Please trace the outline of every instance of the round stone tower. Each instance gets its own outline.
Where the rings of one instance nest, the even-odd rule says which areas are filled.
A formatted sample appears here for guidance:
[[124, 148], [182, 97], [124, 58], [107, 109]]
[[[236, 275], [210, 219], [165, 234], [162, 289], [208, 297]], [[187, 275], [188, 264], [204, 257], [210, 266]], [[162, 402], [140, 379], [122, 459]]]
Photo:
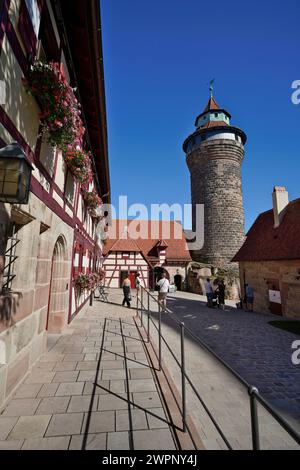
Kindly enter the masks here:
[[196, 119], [196, 131], [186, 139], [183, 146], [191, 176], [191, 188], [193, 212], [193, 231], [196, 227], [195, 210], [197, 204], [204, 204], [204, 245], [202, 249], [191, 253], [194, 260], [220, 267], [227, 267], [241, 246], [244, 240], [244, 213], [241, 174], [241, 166], [244, 156], [244, 145], [247, 139], [246, 134], [238, 128], [231, 126], [230, 121], [231, 117], [229, 113], [218, 105], [213, 97], [211, 91], [211, 96], [205, 109]]

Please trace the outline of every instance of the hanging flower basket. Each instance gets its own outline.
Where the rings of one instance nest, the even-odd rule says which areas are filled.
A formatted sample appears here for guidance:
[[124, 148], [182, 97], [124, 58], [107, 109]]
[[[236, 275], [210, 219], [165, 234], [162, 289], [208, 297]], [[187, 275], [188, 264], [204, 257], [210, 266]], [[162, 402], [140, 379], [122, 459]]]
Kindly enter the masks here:
[[90, 291], [94, 289], [96, 285], [99, 281], [99, 274], [97, 273], [92, 273], [86, 274], [80, 273], [77, 277], [75, 281], [75, 285], [78, 290], [83, 291], [87, 290]]
[[93, 174], [92, 174], [90, 158], [90, 154], [78, 149], [69, 148], [64, 155], [64, 159], [67, 166], [77, 181], [84, 185], [88, 185], [92, 180]]
[[85, 190], [87, 189], [82, 189], [82, 195], [87, 208], [90, 211], [92, 215], [95, 214], [95, 210], [101, 205], [102, 205], [102, 201], [100, 197], [96, 191], [95, 190], [89, 191]]
[[39, 61], [30, 67], [27, 79], [24, 79], [23, 82], [28, 92], [36, 98], [42, 109], [40, 116], [43, 126], [43, 133], [47, 135], [47, 140], [49, 144], [62, 150], [66, 149], [68, 145], [82, 145], [85, 130], [82, 123], [81, 116], [80, 105], [74, 93], [74, 89], [70, 86], [57, 63]]

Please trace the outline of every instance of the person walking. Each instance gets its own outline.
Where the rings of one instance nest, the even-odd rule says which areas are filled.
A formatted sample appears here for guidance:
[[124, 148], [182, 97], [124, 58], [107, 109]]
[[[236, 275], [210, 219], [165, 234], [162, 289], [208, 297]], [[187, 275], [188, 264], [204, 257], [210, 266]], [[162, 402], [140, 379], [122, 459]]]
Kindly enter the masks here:
[[165, 272], [162, 274], [162, 278], [157, 282], [158, 289], [159, 288], [158, 300], [161, 306], [163, 311], [165, 312], [167, 308], [167, 297], [169, 290], [170, 284]]
[[254, 294], [253, 288], [248, 284], [245, 284], [245, 289], [246, 305], [246, 309], [251, 312], [253, 312]]
[[136, 276], [135, 282], [135, 286], [137, 291], [137, 295], [138, 295], [141, 287], [141, 284], [140, 273], [137, 273]]
[[213, 287], [209, 278], [208, 277], [205, 283], [205, 288], [207, 299], [207, 304], [209, 308], [213, 308], [213, 298], [214, 294]]
[[218, 283], [217, 291], [218, 303], [218, 308], [220, 308], [223, 310], [225, 310], [225, 293], [226, 287], [223, 280], [220, 280]]
[[122, 305], [123, 306], [125, 306], [126, 303], [129, 309], [131, 306], [130, 301], [131, 303], [131, 283], [129, 275], [129, 273], [126, 278], [124, 280], [122, 286], [123, 290], [124, 298]]
[[175, 276], [174, 277], [174, 281], [177, 291], [181, 291], [182, 289], [182, 277], [179, 272], [179, 270], [177, 270], [177, 272]]

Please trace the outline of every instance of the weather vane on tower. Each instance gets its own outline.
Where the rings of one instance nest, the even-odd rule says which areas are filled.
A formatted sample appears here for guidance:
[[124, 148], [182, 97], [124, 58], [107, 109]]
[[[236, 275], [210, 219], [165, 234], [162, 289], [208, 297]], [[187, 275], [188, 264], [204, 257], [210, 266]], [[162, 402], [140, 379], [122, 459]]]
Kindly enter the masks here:
[[210, 92], [211, 98], [213, 98], [213, 94], [214, 86], [215, 79], [212, 79], [210, 82]]

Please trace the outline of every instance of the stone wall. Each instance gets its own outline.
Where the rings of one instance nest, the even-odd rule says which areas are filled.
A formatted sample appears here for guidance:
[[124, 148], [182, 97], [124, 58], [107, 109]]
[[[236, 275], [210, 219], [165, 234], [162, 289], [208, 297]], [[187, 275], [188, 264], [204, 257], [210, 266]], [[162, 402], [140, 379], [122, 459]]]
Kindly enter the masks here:
[[206, 267], [196, 268], [195, 266], [189, 268], [188, 275], [188, 280], [189, 292], [201, 295], [206, 295], [205, 287], [205, 283], [208, 278], [211, 279], [212, 284], [216, 287], [216, 283], [218, 279], [223, 279], [226, 287], [226, 299], [228, 300], [239, 301], [241, 293], [240, 285], [240, 281], [237, 273], [234, 277], [231, 275], [218, 274], [218, 268]]
[[[191, 175], [191, 190], [193, 208], [197, 204], [204, 204], [204, 246], [201, 251], [192, 253], [193, 259], [216, 266], [227, 266], [244, 241], [244, 213], [241, 178], [241, 166], [244, 155], [243, 145], [237, 141], [221, 139], [203, 142], [199, 145], [195, 145], [192, 150], [187, 156], [187, 162]], [[194, 228], [196, 225], [194, 219], [193, 221]]]
[[[16, 276], [13, 282], [11, 293], [0, 294], [0, 408], [8, 399], [46, 348], [47, 334], [46, 330], [47, 322], [52, 259], [55, 245], [59, 237], [63, 237], [66, 241], [66, 257], [68, 274], [66, 278], [68, 285], [64, 284], [64, 295], [69, 296], [71, 269], [71, 263], [74, 233], [73, 229], [67, 225], [31, 193], [29, 205], [20, 207], [6, 205], [1, 208], [2, 214], [6, 214], [6, 225], [12, 221], [16, 223], [18, 227], [17, 235], [20, 240], [16, 251], [17, 258], [13, 271]], [[67, 302], [60, 321], [61, 329], [68, 322], [69, 307]], [[45, 231], [41, 230], [41, 225], [50, 227]]]
[[170, 280], [171, 284], [174, 284], [174, 277], [175, 277], [177, 273], [182, 276], [182, 289], [183, 291], [185, 287], [186, 275], [186, 267], [174, 266], [168, 266], [167, 264], [162, 266], [168, 271], [168, 272], [170, 276]]
[[271, 279], [278, 280], [281, 294], [283, 316], [290, 318], [300, 318], [300, 260], [284, 261], [247, 262], [240, 262], [240, 273], [242, 289], [245, 282], [252, 286], [254, 290], [254, 311], [270, 313], [269, 294], [269, 288], [267, 281]]

